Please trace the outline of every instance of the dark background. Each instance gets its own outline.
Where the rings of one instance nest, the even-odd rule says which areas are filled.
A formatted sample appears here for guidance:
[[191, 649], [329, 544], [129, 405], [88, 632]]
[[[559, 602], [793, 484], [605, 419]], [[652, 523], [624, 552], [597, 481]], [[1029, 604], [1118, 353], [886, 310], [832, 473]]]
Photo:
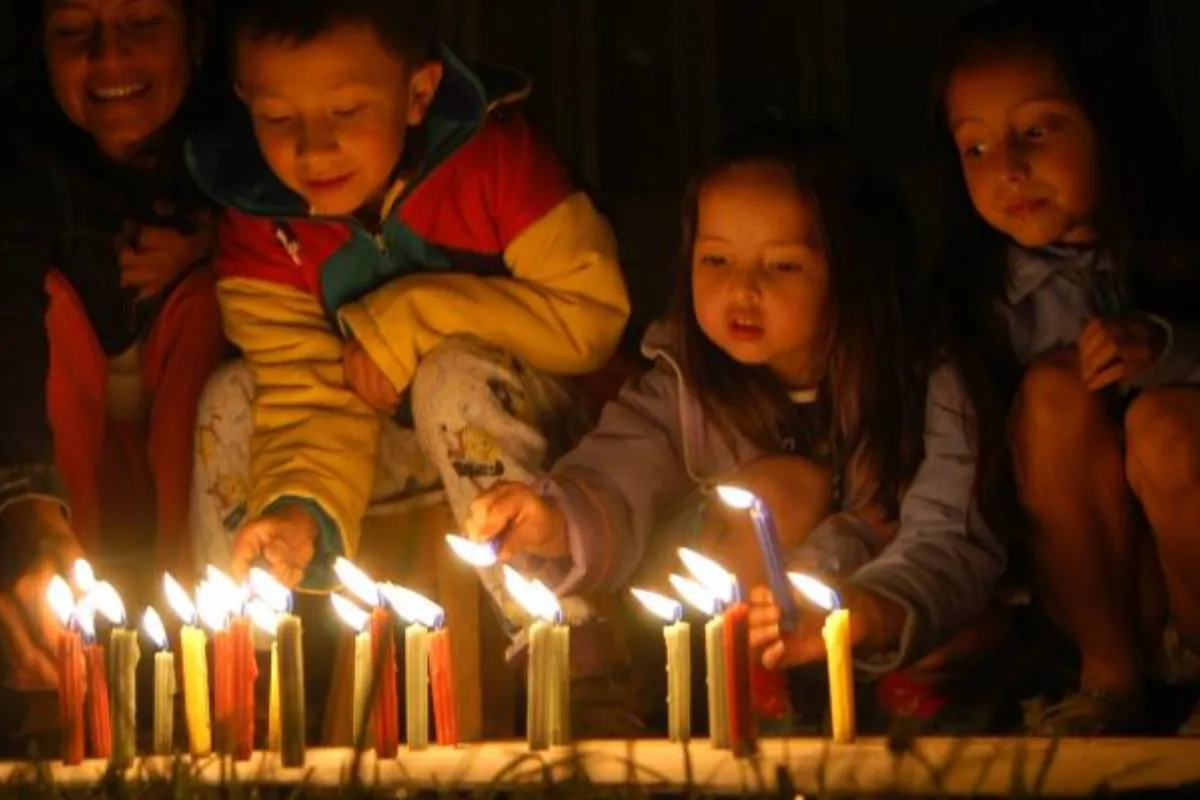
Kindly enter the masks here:
[[[617, 229], [635, 301], [635, 329], [659, 311], [665, 301], [678, 244], [679, 196], [689, 174], [727, 128], [770, 107], [835, 123], [889, 168], [909, 198], [925, 253], [933, 252], [939, 237], [937, 203], [942, 182], [930, 156], [931, 108], [928, 85], [942, 31], [953, 17], [980, 0], [439, 0], [442, 35], [463, 57], [505, 62], [528, 72], [535, 88], [525, 110], [596, 198]], [[1091, 0], [1089, 7], [1121, 19], [1120, 27], [1151, 51], [1165, 92], [1177, 112], [1194, 155], [1200, 145], [1200, 0]], [[14, 36], [9, 19], [13, 4], [39, 0], [0, 0], [0, 64]], [[0, 70], [0, 91], [7, 78]]]

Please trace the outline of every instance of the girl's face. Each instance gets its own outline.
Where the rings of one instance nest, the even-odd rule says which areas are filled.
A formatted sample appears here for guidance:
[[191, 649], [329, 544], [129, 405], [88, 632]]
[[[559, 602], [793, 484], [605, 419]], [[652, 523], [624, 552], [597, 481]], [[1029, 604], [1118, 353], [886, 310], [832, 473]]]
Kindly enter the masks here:
[[1081, 244], [1095, 239], [1094, 214], [1100, 198], [1095, 128], [1048, 57], [1030, 56], [1000, 57], [958, 67], [952, 74], [946, 92], [947, 121], [956, 144], [968, 192], [977, 211], [989, 225], [1025, 247], [1041, 247], [1055, 242]]
[[799, 191], [785, 166], [770, 161], [734, 165], [705, 180], [698, 193], [697, 220], [691, 264], [695, 313], [704, 335], [739, 363], [768, 366], [789, 388], [813, 386], [822, 374], [815, 354], [821, 334], [828, 295], [828, 266], [815, 202]]
[[44, 0], [44, 42], [51, 87], [66, 116], [95, 139], [100, 150], [115, 160], [126, 160], [150, 137], [168, 123], [178, 109], [188, 88], [195, 45], [190, 39], [182, 0]]

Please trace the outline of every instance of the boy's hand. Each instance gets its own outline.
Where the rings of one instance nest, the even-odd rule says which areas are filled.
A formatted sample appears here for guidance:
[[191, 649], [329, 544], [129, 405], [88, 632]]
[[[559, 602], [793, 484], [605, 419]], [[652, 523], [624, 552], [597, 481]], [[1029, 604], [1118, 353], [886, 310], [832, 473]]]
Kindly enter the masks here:
[[369, 407], [378, 412], [389, 416], [395, 413], [400, 400], [399, 393], [386, 376], [357, 340], [351, 338], [345, 343], [343, 357], [344, 373], [347, 384]]
[[40, 498], [32, 498], [14, 503], [4, 511], [4, 526], [22, 540], [19, 544], [32, 543], [34, 548], [30, 561], [0, 595], [0, 639], [10, 667], [5, 682], [12, 688], [23, 691], [49, 690], [56, 687], [58, 680], [55, 654], [61, 626], [46, 600], [47, 585], [54, 574], [69, 576], [75, 560], [82, 556], [82, 551], [58, 503]]
[[1150, 372], [1159, 360], [1166, 345], [1166, 334], [1159, 325], [1144, 317], [1136, 315], [1113, 319], [1089, 319], [1079, 339], [1078, 347], [1081, 378], [1090, 391], [1096, 391], [1113, 384], [1124, 382], [1137, 382]]
[[230, 570], [233, 578], [240, 581], [246, 577], [255, 560], [261, 557], [274, 577], [290, 589], [300, 583], [308, 566], [314, 557], [319, 530], [316, 520], [303, 509], [293, 506], [251, 521], [242, 527], [235, 542]]
[[197, 218], [197, 230], [189, 236], [171, 228], [144, 225], [135, 227], [128, 225], [118, 240], [117, 245], [122, 287], [136, 288], [138, 301], [157, 295], [174, 282], [181, 274], [209, 257], [212, 251], [215, 226], [210, 212], [202, 212]]
[[[750, 647], [761, 654], [762, 663], [769, 669], [792, 667], [822, 660], [827, 656], [823, 636], [824, 614], [803, 607], [797, 628], [785, 634], [779, 630], [780, 611], [769, 588], [760, 586], [752, 590], [750, 597], [749, 633]], [[850, 612], [850, 635], [852, 648], [865, 644], [886, 647], [897, 641], [904, 625], [904, 612], [898, 605], [877, 596], [848, 587], [841, 592], [844, 605]]]
[[524, 553], [546, 558], [558, 558], [569, 554], [566, 519], [557, 504], [539, 495], [526, 484], [515, 482], [497, 482], [488, 490], [477, 497], [470, 507], [469, 516], [464, 526], [467, 536], [476, 541], [487, 541], [500, 537], [498, 555], [501, 561], [507, 561], [517, 554]]

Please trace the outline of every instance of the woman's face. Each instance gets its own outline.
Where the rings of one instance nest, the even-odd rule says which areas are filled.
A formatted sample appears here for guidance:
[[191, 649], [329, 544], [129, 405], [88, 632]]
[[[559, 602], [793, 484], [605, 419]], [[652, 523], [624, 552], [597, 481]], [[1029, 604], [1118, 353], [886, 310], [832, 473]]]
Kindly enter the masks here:
[[43, 34], [51, 87], [56, 99], [69, 119], [94, 138], [102, 152], [115, 160], [127, 160], [146, 141], [169, 122], [181, 104], [189, 84], [196, 42], [191, 39], [182, 0], [44, 0]]

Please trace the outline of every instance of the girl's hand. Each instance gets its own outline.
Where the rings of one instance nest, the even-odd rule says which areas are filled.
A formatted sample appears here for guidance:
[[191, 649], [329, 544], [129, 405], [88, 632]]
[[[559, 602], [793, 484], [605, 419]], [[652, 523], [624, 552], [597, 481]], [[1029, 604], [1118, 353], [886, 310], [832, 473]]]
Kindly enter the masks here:
[[230, 573], [235, 580], [245, 579], [255, 561], [261, 558], [275, 578], [289, 588], [300, 584], [309, 565], [315, 556], [318, 537], [320, 533], [316, 519], [304, 509], [297, 506], [288, 506], [273, 513], [264, 515], [244, 525], [238, 532], [233, 551]]
[[[819, 661], [825, 658], [826, 652], [822, 631], [825, 614], [803, 605], [799, 622], [794, 630], [784, 633], [779, 630], [780, 611], [769, 588], [757, 587], [750, 593], [749, 633], [750, 647], [756, 652], [760, 652], [763, 665], [769, 669], [792, 667]], [[850, 612], [850, 634], [852, 648], [863, 644], [886, 647], [898, 641], [904, 622], [904, 611], [892, 601], [848, 587], [842, 591], [843, 604]]]
[[122, 287], [137, 289], [137, 301], [157, 295], [188, 270], [210, 257], [213, 245], [215, 225], [211, 213], [206, 211], [197, 216], [197, 230], [189, 236], [171, 228], [144, 225], [135, 227], [128, 225], [118, 240], [117, 245]]
[[1150, 372], [1161, 356], [1166, 344], [1165, 333], [1160, 326], [1145, 317], [1135, 315], [1113, 319], [1090, 319], [1079, 338], [1078, 346], [1081, 378], [1090, 391], [1096, 391], [1113, 384], [1124, 382], [1137, 382]]
[[558, 558], [570, 554], [566, 519], [557, 504], [541, 496], [523, 482], [498, 482], [477, 497], [470, 507], [469, 516], [464, 526], [467, 536], [476, 541], [489, 541], [499, 537], [498, 557], [503, 561], [511, 560], [513, 556], [523, 553], [546, 558]]

